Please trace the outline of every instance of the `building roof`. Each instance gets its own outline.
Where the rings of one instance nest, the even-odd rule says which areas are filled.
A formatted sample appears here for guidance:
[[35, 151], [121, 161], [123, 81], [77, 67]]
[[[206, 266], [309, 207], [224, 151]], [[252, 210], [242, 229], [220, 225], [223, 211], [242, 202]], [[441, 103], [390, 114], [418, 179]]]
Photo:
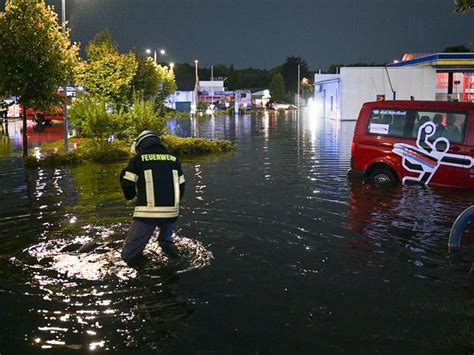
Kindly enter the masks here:
[[[434, 54], [428, 54], [417, 57], [415, 56], [410, 59], [392, 63], [391, 63], [386, 66], [390, 67], [424, 66], [430, 66], [437, 69], [439, 71], [463, 71], [474, 72], [474, 53], [436, 53]], [[405, 55], [404, 58], [410, 58]]]

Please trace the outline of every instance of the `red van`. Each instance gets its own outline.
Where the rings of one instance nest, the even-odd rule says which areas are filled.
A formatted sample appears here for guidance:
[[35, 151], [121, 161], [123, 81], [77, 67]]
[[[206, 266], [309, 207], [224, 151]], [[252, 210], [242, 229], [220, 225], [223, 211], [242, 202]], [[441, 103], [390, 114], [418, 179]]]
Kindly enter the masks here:
[[366, 103], [362, 106], [355, 129], [353, 139], [350, 176], [359, 176], [370, 182], [377, 184], [401, 183], [406, 184], [413, 183], [474, 189], [474, 103], [443, 102], [435, 101], [378, 101]]

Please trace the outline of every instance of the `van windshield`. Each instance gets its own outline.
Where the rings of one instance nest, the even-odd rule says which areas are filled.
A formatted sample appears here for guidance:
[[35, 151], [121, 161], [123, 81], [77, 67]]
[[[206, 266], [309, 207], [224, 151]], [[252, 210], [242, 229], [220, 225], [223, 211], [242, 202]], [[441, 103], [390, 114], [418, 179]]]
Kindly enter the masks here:
[[436, 111], [402, 110], [404, 109], [373, 109], [370, 118], [367, 133], [372, 134], [408, 138], [416, 138], [420, 127], [427, 122], [433, 122], [436, 126], [436, 131], [432, 138], [444, 137], [453, 143], [462, 143], [464, 139], [467, 117], [466, 113], [460, 113]]

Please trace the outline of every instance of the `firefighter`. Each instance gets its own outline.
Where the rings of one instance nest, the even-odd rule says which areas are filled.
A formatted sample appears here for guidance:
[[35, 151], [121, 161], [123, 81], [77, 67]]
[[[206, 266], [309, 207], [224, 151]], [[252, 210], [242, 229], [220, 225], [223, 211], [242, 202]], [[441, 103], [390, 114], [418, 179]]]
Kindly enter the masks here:
[[154, 232], [156, 227], [160, 227], [158, 240], [162, 248], [174, 244], [172, 233], [179, 214], [179, 204], [185, 190], [185, 181], [181, 165], [178, 159], [167, 151], [160, 139], [153, 131], [145, 130], [137, 137], [132, 146], [132, 152], [136, 153], [126, 168], [121, 171], [120, 178], [121, 186], [126, 199], [130, 200], [137, 197], [132, 223], [121, 252], [122, 259], [129, 264], [141, 256], [144, 249]]

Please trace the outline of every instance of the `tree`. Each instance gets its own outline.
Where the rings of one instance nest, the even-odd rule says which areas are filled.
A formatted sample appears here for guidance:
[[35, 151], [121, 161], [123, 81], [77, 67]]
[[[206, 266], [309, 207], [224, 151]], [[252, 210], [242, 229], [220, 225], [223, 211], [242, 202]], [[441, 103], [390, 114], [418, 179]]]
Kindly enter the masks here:
[[172, 94], [176, 91], [177, 87], [173, 70], [166, 66], [157, 65], [157, 69], [160, 85], [160, 89], [157, 96], [157, 105], [159, 110], [163, 110], [165, 100]]
[[156, 98], [160, 90], [161, 79], [158, 72], [157, 67], [153, 59], [141, 57], [135, 54], [138, 65], [136, 74], [132, 82], [132, 90], [137, 93], [140, 92], [143, 99], [148, 100]]
[[444, 53], [460, 53], [471, 52], [471, 50], [465, 46], [463, 45], [460, 45], [456, 46], [452, 46], [448, 47], [443, 50]]
[[287, 98], [285, 94], [285, 87], [283, 77], [281, 73], [277, 71], [273, 74], [272, 79], [270, 85], [270, 93], [272, 97], [272, 101], [287, 101]]
[[331, 64], [328, 68], [326, 72], [326, 73], [331, 74], [336, 74], [340, 73], [340, 68], [343, 67], [383, 67], [387, 64], [383, 63], [377, 64], [374, 62], [370, 63], [361, 63], [341, 64]]
[[44, 108], [49, 104], [58, 100], [57, 89], [73, 77], [74, 68], [77, 64], [78, 45], [70, 43], [68, 30], [64, 35], [57, 16], [52, 6], [47, 6], [43, 0], [17, 0], [13, 1], [7, 0], [4, 16], [0, 16], [0, 79], [0, 95], [19, 97], [19, 101], [23, 108], [23, 155], [27, 156], [27, 142], [26, 113], [28, 108]]
[[313, 96], [314, 91], [314, 87], [310, 79], [306, 78], [303, 78], [301, 81], [301, 97], [306, 100], [307, 99]]
[[307, 63], [299, 57], [291, 56], [287, 58], [286, 62], [276, 69], [281, 72], [284, 79], [285, 86], [288, 91], [293, 94], [297, 92], [298, 86], [298, 66], [300, 66], [300, 78], [306, 77], [310, 77], [311, 75], [309, 71]]
[[195, 67], [187, 63], [180, 64], [176, 64], [174, 69], [176, 77], [177, 84], [178, 90], [191, 91], [194, 89], [195, 81]]
[[96, 36], [88, 45], [86, 49], [88, 60], [81, 68], [79, 75], [79, 81], [87, 88], [90, 93], [118, 106], [124, 105], [131, 96], [131, 92], [132, 82], [136, 74], [138, 65], [136, 57], [133, 53], [123, 54], [119, 53], [117, 44], [113, 41], [109, 31], [104, 31]]
[[454, 10], [455, 12], [466, 13], [474, 9], [474, 0], [455, 0], [454, 2], [455, 6]]

